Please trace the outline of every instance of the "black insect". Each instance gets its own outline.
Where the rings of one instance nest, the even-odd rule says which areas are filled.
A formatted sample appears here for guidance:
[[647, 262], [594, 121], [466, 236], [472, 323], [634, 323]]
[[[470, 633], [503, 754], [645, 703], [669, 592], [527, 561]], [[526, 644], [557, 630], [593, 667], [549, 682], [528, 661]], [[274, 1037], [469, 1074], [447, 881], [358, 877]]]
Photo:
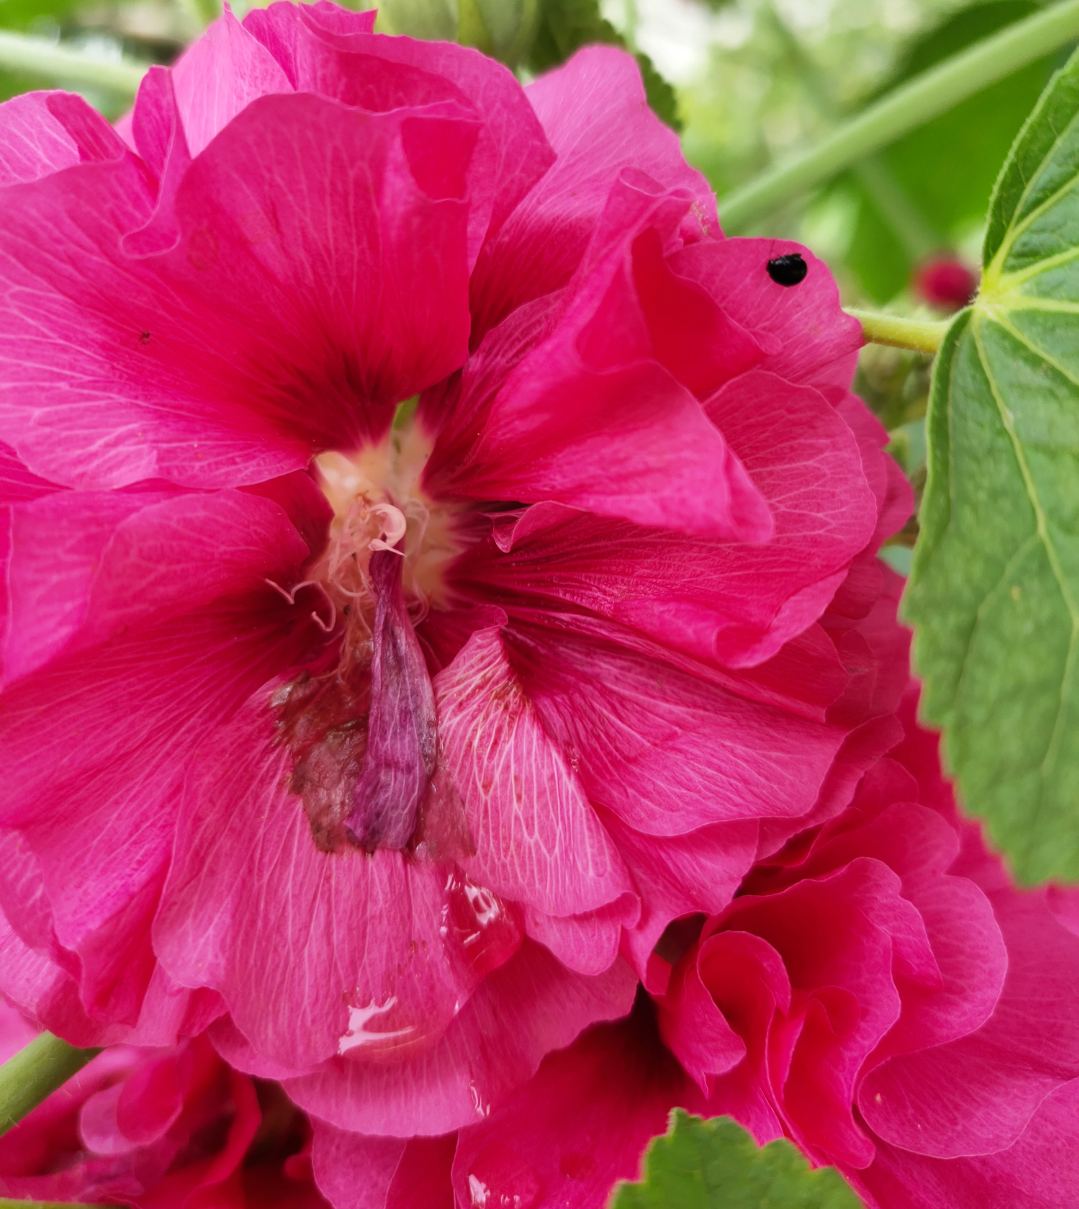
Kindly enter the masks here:
[[140, 335], [139, 340], [140, 344], [144, 346], [148, 344], [151, 338], [151, 333], [148, 331], [143, 331]]
[[778, 284], [785, 287], [792, 287], [802, 282], [806, 277], [808, 270], [808, 266], [800, 253], [789, 253], [767, 260], [767, 271], [771, 279]]

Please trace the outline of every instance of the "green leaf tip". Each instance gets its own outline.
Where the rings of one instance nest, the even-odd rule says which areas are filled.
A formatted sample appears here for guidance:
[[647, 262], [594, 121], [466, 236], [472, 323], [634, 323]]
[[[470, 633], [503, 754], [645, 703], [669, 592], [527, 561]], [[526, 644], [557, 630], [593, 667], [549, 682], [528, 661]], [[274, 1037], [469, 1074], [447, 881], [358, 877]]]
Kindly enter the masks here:
[[862, 1202], [833, 1168], [811, 1170], [806, 1159], [791, 1143], [781, 1138], [759, 1148], [749, 1134], [730, 1117], [721, 1117], [705, 1120], [676, 1108], [672, 1114], [668, 1133], [652, 1141], [644, 1160], [644, 1180], [617, 1185], [608, 1209], [815, 1209], [862, 1209]]
[[1026, 884], [1079, 874], [1079, 53], [1053, 78], [1014, 144], [995, 186], [986, 238], [982, 287], [972, 307], [952, 324], [935, 366], [927, 420], [927, 483], [903, 614], [915, 626], [915, 664], [924, 681], [923, 717], [944, 729], [944, 753], [966, 808], [985, 819], [991, 840], [1006, 852], [1016, 876]]

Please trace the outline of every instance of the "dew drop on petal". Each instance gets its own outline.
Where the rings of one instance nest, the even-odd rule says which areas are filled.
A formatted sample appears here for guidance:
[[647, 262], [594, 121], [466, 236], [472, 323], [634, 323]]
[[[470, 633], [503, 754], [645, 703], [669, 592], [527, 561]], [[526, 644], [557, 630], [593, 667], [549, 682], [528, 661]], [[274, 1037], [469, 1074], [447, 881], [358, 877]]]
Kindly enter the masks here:
[[492, 1141], [482, 1149], [473, 1161], [468, 1181], [471, 1205], [477, 1209], [533, 1209], [540, 1202], [544, 1189], [544, 1182], [537, 1171], [519, 1158], [514, 1150], [500, 1141]]
[[517, 907], [503, 900], [491, 890], [474, 882], [454, 866], [447, 875], [440, 933], [447, 941], [455, 944], [477, 978], [482, 978], [508, 961], [520, 946], [523, 934]]
[[409, 1037], [416, 1031], [414, 1026], [384, 1031], [374, 1031], [367, 1028], [368, 1023], [393, 1009], [397, 1003], [397, 996], [390, 996], [382, 1005], [376, 1004], [374, 1000], [363, 1006], [350, 1006], [349, 1011], [349, 1021], [347, 1031], [339, 1038], [338, 1053], [342, 1054], [358, 1048], [384, 1048], [395, 1044]]

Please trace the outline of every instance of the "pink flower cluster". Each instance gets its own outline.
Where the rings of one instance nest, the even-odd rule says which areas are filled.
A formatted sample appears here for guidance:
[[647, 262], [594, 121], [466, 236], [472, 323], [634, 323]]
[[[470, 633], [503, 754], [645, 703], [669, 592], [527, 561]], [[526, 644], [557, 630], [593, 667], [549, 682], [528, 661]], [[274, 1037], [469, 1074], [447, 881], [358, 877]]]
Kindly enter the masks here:
[[[304, 1167], [336, 1208], [601, 1206], [675, 1106], [735, 1116], [761, 1140], [788, 1135], [816, 1162], [837, 1164], [873, 1206], [1076, 1205], [1072, 1082], [1079, 1071], [1079, 950], [1065, 895], [1020, 894], [955, 809], [914, 711], [896, 577], [875, 556], [912, 505], [879, 426], [849, 390], [860, 337], [822, 263], [787, 241], [724, 239], [709, 188], [647, 108], [634, 62], [613, 48], [591, 48], [526, 88], [476, 51], [373, 34], [372, 17], [321, 3], [224, 15], [170, 70], [152, 69], [118, 131], [70, 94], [32, 93], [0, 106], [0, 484], [3, 579], [0, 991], [30, 1019], [76, 1044], [120, 1046], [84, 1074], [84, 1100], [39, 1108], [67, 1122], [25, 1181], [63, 1170], [71, 1194], [138, 1205], [210, 1203], [220, 1182], [234, 1203], [266, 1204], [249, 1174], [271, 1153], [297, 1205], [320, 1203]], [[280, 1085], [303, 1114], [274, 1099], [274, 1144], [259, 1152], [255, 1100]]]

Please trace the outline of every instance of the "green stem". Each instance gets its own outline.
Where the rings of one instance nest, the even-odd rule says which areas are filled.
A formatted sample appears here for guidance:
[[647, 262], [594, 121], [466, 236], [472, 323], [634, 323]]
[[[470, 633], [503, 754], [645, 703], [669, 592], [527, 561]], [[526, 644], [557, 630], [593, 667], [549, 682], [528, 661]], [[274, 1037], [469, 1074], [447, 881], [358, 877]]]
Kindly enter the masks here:
[[796, 196], [817, 185], [1002, 78], [1079, 36], [1079, 0], [1066, 0], [1006, 28], [899, 87], [837, 129], [804, 154], [773, 167], [719, 201], [720, 216], [726, 231], [734, 234]]
[[846, 313], [857, 319], [861, 324], [865, 339], [870, 342], [932, 354], [937, 352], [951, 323], [949, 320], [941, 321], [920, 320], [847, 308]]
[[80, 1202], [71, 1202], [35, 1201], [6, 1198], [0, 1198], [0, 1209], [110, 1209], [103, 1205], [96, 1205]]
[[[946, 242], [935, 232], [894, 176], [890, 169], [879, 155], [871, 155], [853, 166], [853, 171], [883, 220], [891, 229], [911, 260], [916, 261]], [[803, 45], [773, 6], [764, 9], [773, 32], [783, 44], [784, 50], [815, 109], [833, 128], [838, 125], [839, 115], [829, 84], [815, 62], [806, 52]]]
[[149, 65], [128, 61], [109, 61], [76, 51], [39, 38], [3, 31], [0, 35], [0, 68], [42, 76], [54, 81], [98, 87], [133, 97]]
[[75, 1048], [48, 1032], [43, 1032], [0, 1067], [0, 1135], [6, 1133], [34, 1108], [86, 1065], [101, 1050]]
[[919, 261], [929, 253], [944, 247], [947, 241], [937, 234], [908, 196], [883, 159], [877, 155], [872, 155], [853, 166], [852, 170], [880, 214], [897, 238], [910, 260]]
[[637, 30], [639, 22], [639, 16], [637, 0], [624, 0], [624, 26], [623, 35], [626, 45], [630, 52], [635, 54], [638, 50], [637, 41]]

